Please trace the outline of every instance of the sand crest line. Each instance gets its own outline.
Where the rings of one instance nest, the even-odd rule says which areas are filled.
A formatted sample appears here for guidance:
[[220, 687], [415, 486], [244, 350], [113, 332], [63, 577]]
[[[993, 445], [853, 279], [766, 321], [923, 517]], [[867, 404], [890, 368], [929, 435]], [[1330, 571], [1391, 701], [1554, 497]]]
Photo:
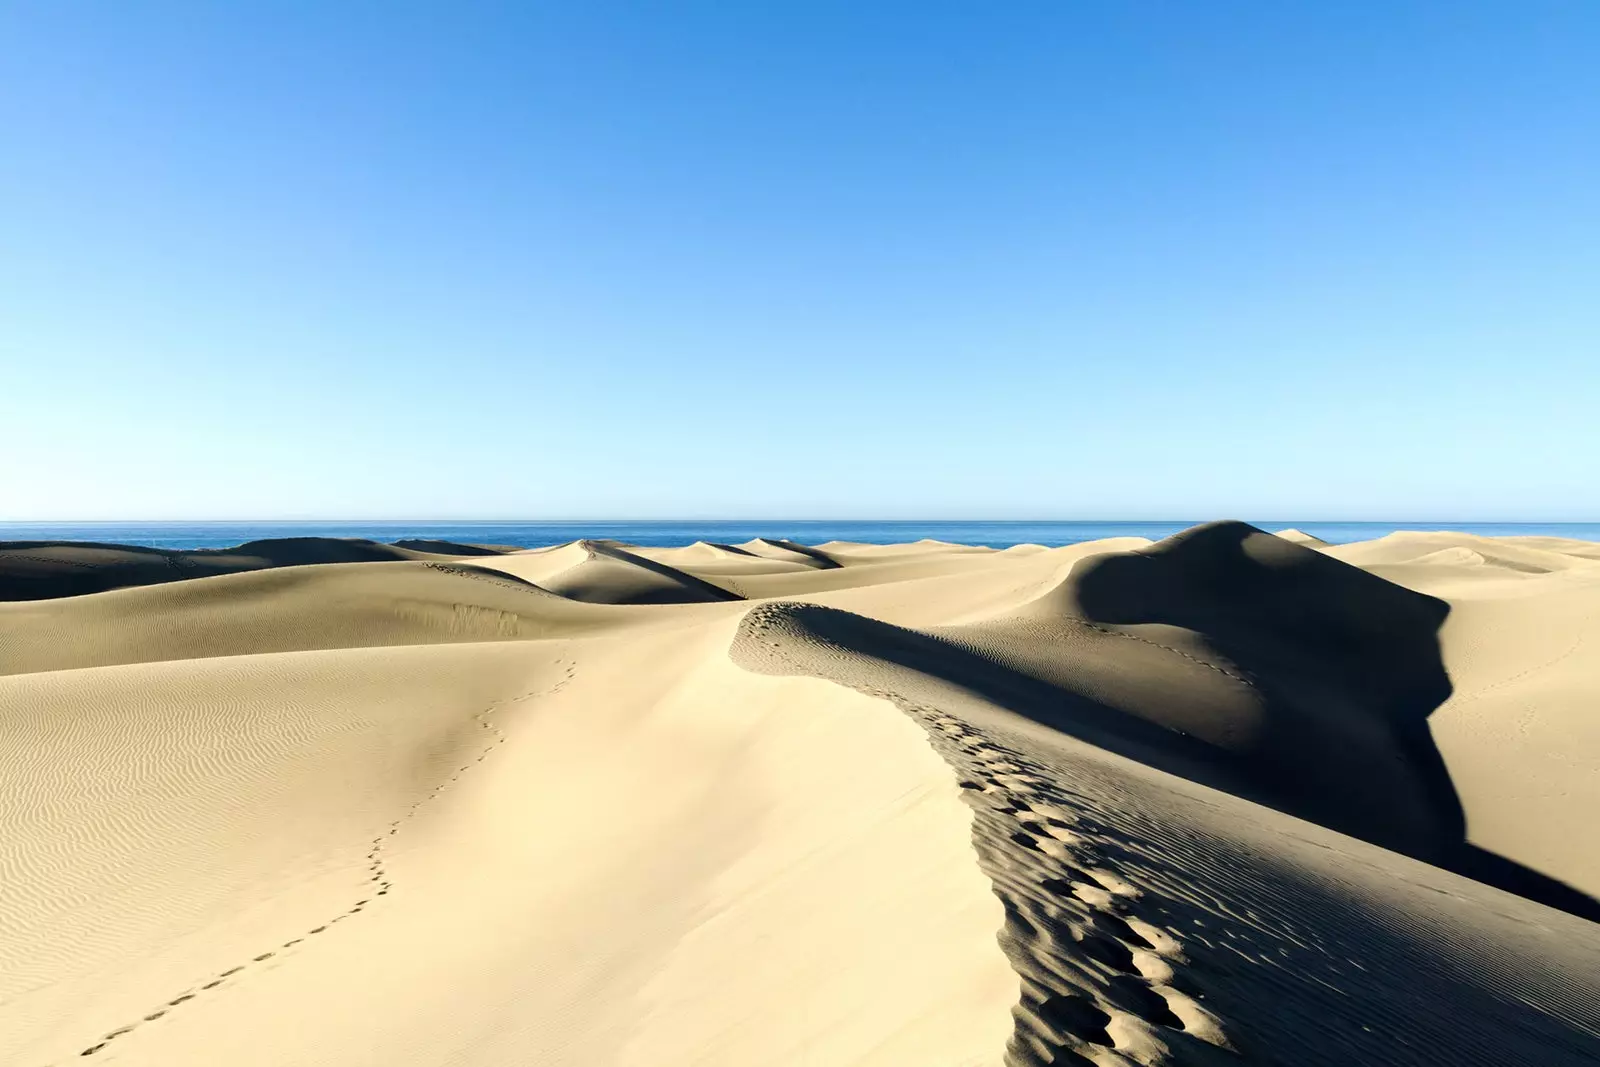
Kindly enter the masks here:
[[972, 843], [1006, 913], [1000, 940], [1022, 982], [1022, 997], [1012, 1012], [1016, 1026], [1007, 1062], [1017, 1064], [1095, 1061], [1101, 1053], [1125, 1054], [1131, 1042], [1164, 1059], [1178, 1034], [1228, 1053], [1234, 1050], [1219, 1017], [1202, 1004], [1200, 984], [1187, 968], [1182, 937], [1143, 916], [1141, 903], [1151, 889], [1117, 872], [1118, 863], [1102, 856], [1096, 840], [1110, 832], [1064, 792], [1049, 771], [958, 717], [892, 693], [883, 694], [926, 729], [932, 746], [957, 774], [964, 798], [974, 810]]
[[[1205, 992], [1188, 967], [1182, 936], [1164, 927], [1149, 907], [1155, 887], [1104, 854], [1116, 832], [1082, 804], [1045, 768], [947, 709], [918, 700], [881, 683], [839, 677], [831, 679], [866, 696], [887, 701], [922, 727], [932, 748], [950, 767], [972, 812], [972, 849], [1005, 913], [998, 940], [1022, 987], [1013, 1011], [1014, 1030], [1005, 1056], [1006, 1067], [1044, 1067], [1049, 1064], [1096, 1063], [1137, 1051], [1141, 1062], [1171, 1062], [1175, 1044], [1186, 1054], [1185, 1063], [1217, 1055], [1229, 1060], [1237, 1052], [1218, 1015], [1201, 1003]], [[746, 616], [751, 637], [784, 651], [768, 620], [783, 608], [764, 605]], [[1256, 688], [1249, 680], [1176, 649], [1108, 628], [1103, 632], [1152, 644]]]
[[423, 561], [422, 566], [427, 569], [484, 583], [501, 588], [509, 588], [523, 591], [534, 587], [533, 584], [513, 575], [486, 569], [466, 563], [444, 563], [433, 561]]
[[483, 762], [494, 748], [506, 741], [506, 735], [489, 717], [496, 711], [507, 706], [558, 694], [573, 680], [575, 669], [573, 663], [558, 659], [554, 665], [563, 668], [563, 675], [553, 686], [490, 702], [472, 718], [488, 736], [488, 741], [474, 758], [456, 769], [421, 799], [413, 803], [401, 818], [391, 822], [384, 832], [374, 837], [366, 854], [369, 894], [338, 914], [269, 950], [252, 957], [247, 961], [220, 972], [202, 984], [195, 985], [138, 1020], [105, 1033], [98, 1042], [83, 1049], [77, 1054], [79, 1058], [92, 1056], [100, 1052], [116, 1039], [163, 1018], [176, 1008], [228, 983], [237, 976], [330, 929], [335, 925], [362, 912], [379, 898], [388, 895], [393, 887], [384, 860], [384, 845], [425, 805], [436, 798], [475, 764]]
[[1152, 889], [1117, 873], [1118, 863], [1101, 855], [1096, 841], [1112, 831], [1074, 801], [1049, 771], [954, 714], [875, 685], [850, 685], [865, 695], [888, 701], [925, 729], [931, 747], [951, 768], [973, 814], [972, 841], [980, 865], [1002, 903], [1005, 919], [998, 939], [1023, 987], [1013, 1013], [1015, 1028], [1007, 1054], [1007, 1067], [1038, 1067], [1052, 1063], [1095, 1063], [1101, 1053], [1119, 1056], [1133, 1043], [1166, 1063], [1172, 1040], [1206, 1044], [1225, 1057], [1236, 1051], [1219, 1017], [1203, 1004], [1200, 983], [1187, 970], [1182, 936], [1141, 915], [1141, 902]]

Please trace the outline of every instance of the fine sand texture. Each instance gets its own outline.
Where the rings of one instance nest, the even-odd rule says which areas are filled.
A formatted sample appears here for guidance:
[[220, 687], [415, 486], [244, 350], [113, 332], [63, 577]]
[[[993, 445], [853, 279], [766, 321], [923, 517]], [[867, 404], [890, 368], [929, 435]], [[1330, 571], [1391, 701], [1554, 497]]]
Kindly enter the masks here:
[[1153, 543], [1132, 537], [1059, 548], [752, 542], [660, 548], [591, 540], [533, 550], [431, 541], [268, 540], [204, 553], [94, 544], [0, 542], [0, 1065], [516, 1067], [1045, 1067], [1049, 1065], [1595, 1065], [1600, 1050], [1600, 544], [1410, 532], [1347, 546], [1226, 521]]

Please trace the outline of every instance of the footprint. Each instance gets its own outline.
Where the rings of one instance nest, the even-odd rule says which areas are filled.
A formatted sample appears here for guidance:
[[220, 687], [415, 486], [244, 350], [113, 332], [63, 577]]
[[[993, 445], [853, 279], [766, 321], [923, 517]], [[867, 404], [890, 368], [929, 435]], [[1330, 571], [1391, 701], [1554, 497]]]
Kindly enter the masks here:
[[1108, 983], [1106, 998], [1113, 1005], [1137, 1016], [1150, 1024], [1178, 1030], [1186, 1030], [1185, 1021], [1173, 1012], [1166, 998], [1148, 985], [1137, 979], [1127, 975], [1119, 975]]
[[1077, 950], [1085, 956], [1123, 974], [1136, 973], [1133, 953], [1128, 947], [1111, 938], [1092, 933], [1082, 933], [1076, 945]]
[[1080, 818], [1075, 812], [1049, 803], [1038, 802], [1033, 804], [1033, 810], [1048, 821], [1061, 826], [1074, 826], [1080, 822]]
[[1067, 845], [1081, 844], [1085, 841], [1081, 836], [1063, 826], [1056, 825], [1048, 820], [1037, 818], [1037, 812], [1024, 808], [1018, 817], [1027, 832], [1040, 839], [1049, 838]]
[[1023, 986], [1007, 1062], [1082, 1067], [1130, 1067], [1172, 1062], [1177, 1031], [1223, 1049], [1231, 1049], [1219, 1020], [1201, 1004], [1179, 938], [1136, 915], [1154, 876], [1137, 865], [1142, 853], [1130, 853], [1115, 823], [1088, 800], [1056, 780], [1056, 773], [973, 730], [952, 716], [906, 708], [928, 728], [935, 748], [956, 770], [960, 791], [973, 809], [973, 839], [1005, 910], [1001, 942], [1014, 961]]
[[1163, 929], [1148, 923], [1132, 915], [1124, 915], [1122, 921], [1153, 951], [1167, 959], [1182, 962], [1184, 955], [1181, 942]]
[[1159, 985], [1167, 984], [1176, 980], [1176, 974], [1168, 961], [1149, 949], [1136, 946], [1132, 948], [1133, 965], [1140, 975], [1152, 984]]
[[1019, 831], [1009, 835], [1010, 840], [1026, 849], [1036, 851], [1040, 851], [1040, 843], [1038, 839], [1024, 831]]
[[1117, 903], [1117, 898], [1100, 886], [1082, 882], [1072, 882], [1070, 888], [1071, 895], [1094, 908], [1105, 910], [1109, 910], [1115, 907]]
[[1117, 896], [1133, 899], [1137, 899], [1143, 895], [1143, 891], [1114, 872], [1103, 868], [1089, 868], [1086, 872], [1094, 881], [1109, 892]]
[[1200, 1040], [1225, 1049], [1233, 1048], [1224, 1031], [1219, 1019], [1192, 997], [1183, 992], [1166, 985], [1156, 984], [1151, 990], [1162, 997], [1170, 1013], [1180, 1021], [1181, 1029]]
[[1037, 850], [1058, 860], [1065, 862], [1077, 859], [1076, 855], [1068, 843], [1052, 836], [1034, 837]]
[[1031, 1010], [1052, 1030], [1088, 1043], [1110, 1047], [1113, 1043], [1106, 1026], [1113, 1020], [1109, 1014], [1085, 998], [1070, 994], [1059, 994], [1048, 997]]

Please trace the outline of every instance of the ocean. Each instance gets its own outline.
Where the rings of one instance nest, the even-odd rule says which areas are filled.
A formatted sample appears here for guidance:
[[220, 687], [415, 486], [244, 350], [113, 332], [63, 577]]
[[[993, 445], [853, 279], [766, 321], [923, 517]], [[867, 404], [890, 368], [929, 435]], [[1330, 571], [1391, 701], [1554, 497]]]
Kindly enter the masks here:
[[[757, 537], [783, 538], [813, 545], [834, 540], [874, 543], [901, 543], [925, 539], [998, 547], [1024, 543], [1058, 546], [1111, 537], [1132, 536], [1161, 539], [1200, 521], [919, 521], [795, 520], [570, 521], [552, 522], [494, 521], [383, 520], [371, 521], [68, 522], [0, 522], [0, 541], [45, 540], [88, 541], [180, 549], [228, 547], [255, 539], [309, 536], [359, 538], [388, 542], [414, 538], [533, 547], [554, 545], [582, 538], [612, 539], [641, 545], [674, 546], [700, 541], [738, 543]], [[1600, 541], [1600, 523], [1344, 522], [1250, 520], [1267, 531], [1294, 527], [1335, 544], [1370, 539], [1398, 530], [1451, 530], [1491, 536], [1540, 535]]]

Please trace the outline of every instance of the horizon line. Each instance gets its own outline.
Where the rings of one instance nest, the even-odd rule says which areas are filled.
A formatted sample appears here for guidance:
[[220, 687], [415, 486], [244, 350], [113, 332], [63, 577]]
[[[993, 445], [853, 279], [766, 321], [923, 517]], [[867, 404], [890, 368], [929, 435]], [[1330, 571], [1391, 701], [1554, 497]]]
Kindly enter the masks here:
[[1326, 524], [1368, 524], [1425, 523], [1591, 525], [1600, 524], [1600, 519], [1558, 518], [1309, 518], [1203, 519], [1181, 518], [886, 518], [700, 517], [471, 518], [427, 517], [325, 518], [321, 517], [298, 517], [290, 518], [222, 518], [0, 519], [0, 526], [14, 526], [166, 524], [308, 524], [353, 525], [387, 523], [569, 525], [597, 524], [791, 523], [956, 524], [1168, 524], [1183, 523], [1198, 524], [1214, 521], [1287, 522]]

